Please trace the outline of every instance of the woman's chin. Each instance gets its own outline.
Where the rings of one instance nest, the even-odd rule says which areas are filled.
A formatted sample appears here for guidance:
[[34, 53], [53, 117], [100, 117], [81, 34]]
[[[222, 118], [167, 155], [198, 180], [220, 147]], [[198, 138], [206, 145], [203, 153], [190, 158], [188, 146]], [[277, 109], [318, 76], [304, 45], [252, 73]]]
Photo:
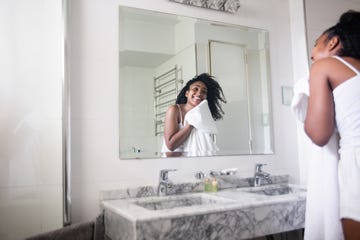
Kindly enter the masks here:
[[199, 105], [203, 100], [194, 100], [193, 102], [195, 106]]

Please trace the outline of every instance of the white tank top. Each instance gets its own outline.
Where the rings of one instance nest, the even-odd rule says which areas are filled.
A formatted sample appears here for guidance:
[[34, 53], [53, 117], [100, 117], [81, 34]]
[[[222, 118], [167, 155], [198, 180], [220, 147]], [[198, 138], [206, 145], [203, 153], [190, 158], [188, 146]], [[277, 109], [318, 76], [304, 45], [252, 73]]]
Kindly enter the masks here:
[[340, 148], [344, 148], [345, 146], [349, 146], [360, 145], [360, 72], [349, 63], [343, 59], [337, 56], [333, 56], [340, 61], [352, 70], [356, 75], [345, 81], [336, 87], [333, 91], [334, 100], [335, 106], [335, 115], [337, 127], [340, 134]]

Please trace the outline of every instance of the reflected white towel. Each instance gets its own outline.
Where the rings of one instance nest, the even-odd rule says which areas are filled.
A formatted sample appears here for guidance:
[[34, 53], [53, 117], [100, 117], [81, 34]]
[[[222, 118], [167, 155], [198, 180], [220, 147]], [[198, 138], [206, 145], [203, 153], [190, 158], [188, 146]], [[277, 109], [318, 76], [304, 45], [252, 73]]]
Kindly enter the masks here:
[[184, 124], [191, 124], [194, 128], [191, 132], [188, 138], [184, 143], [184, 156], [210, 156], [215, 155], [218, 150], [219, 150], [213, 138], [213, 134], [216, 134], [218, 131], [216, 127], [215, 122], [212, 117], [208, 104], [207, 100], [203, 100], [200, 104], [189, 111], [185, 116], [184, 120]]
[[184, 120], [184, 126], [187, 122], [188, 123], [198, 130], [205, 133], [211, 133], [216, 134], [218, 131], [216, 127], [215, 122], [212, 117], [208, 104], [208, 100], [203, 100], [201, 103], [186, 113]]
[[[324, 147], [319, 147], [311, 143], [311, 156], [308, 163], [307, 195], [305, 221], [305, 229], [304, 240], [340, 240], [344, 239], [339, 214], [339, 196], [337, 171], [339, 158], [338, 151], [339, 145], [338, 134], [334, 133], [328, 143]], [[309, 83], [308, 78], [303, 78], [296, 83], [294, 87], [294, 96], [292, 100], [291, 109], [301, 123], [305, 122], [309, 92]]]

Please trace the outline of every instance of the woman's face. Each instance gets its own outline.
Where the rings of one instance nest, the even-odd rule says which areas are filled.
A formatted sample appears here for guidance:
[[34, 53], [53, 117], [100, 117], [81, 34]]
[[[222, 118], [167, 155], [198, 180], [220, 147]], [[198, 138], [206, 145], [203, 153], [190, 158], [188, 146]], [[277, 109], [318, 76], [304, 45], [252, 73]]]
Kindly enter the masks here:
[[327, 45], [329, 41], [326, 41], [327, 34], [323, 34], [317, 39], [316, 40], [311, 53], [311, 60], [314, 61], [315, 61], [322, 58], [327, 57], [329, 56], [329, 52], [327, 50]]
[[341, 44], [338, 43], [338, 41], [337, 37], [334, 37], [330, 39], [327, 39], [328, 34], [324, 33], [316, 40], [313, 48], [311, 54], [311, 59], [313, 62], [322, 58], [323, 58], [336, 55], [338, 51], [340, 48]]
[[198, 105], [200, 102], [207, 98], [207, 89], [206, 85], [202, 82], [200, 81], [196, 81], [190, 85], [189, 90], [186, 91], [185, 95], [187, 98], [187, 103], [188, 103], [194, 106]]

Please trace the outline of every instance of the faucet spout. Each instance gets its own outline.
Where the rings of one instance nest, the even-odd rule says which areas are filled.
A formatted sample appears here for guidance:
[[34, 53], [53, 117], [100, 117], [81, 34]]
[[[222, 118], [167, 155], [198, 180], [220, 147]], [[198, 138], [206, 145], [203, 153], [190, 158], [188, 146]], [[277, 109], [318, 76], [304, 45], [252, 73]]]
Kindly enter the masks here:
[[160, 182], [157, 189], [157, 195], [160, 196], [166, 196], [168, 193], [168, 189], [172, 187], [172, 184], [170, 183]]
[[164, 196], [168, 195], [168, 190], [172, 188], [173, 184], [171, 180], [168, 177], [168, 172], [171, 171], [176, 171], [176, 169], [162, 169], [164, 170], [160, 170], [159, 183], [158, 182], [157, 195], [160, 196]]
[[269, 184], [273, 183], [272, 182], [271, 177], [270, 179], [270, 174], [266, 172], [262, 171], [262, 166], [267, 165], [265, 164], [256, 164], [255, 166], [254, 181], [254, 186], [261, 186], [262, 182], [265, 181]]

